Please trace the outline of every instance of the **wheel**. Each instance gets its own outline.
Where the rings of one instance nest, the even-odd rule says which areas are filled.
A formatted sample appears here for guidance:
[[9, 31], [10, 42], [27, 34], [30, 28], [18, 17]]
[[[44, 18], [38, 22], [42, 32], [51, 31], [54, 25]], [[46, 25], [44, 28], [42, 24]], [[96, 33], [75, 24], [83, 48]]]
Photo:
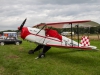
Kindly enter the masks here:
[[44, 58], [45, 56], [45, 54], [41, 54], [40, 53], [39, 58]]
[[45, 54], [43, 54], [42, 53], [41, 58], [45, 57]]
[[18, 45], [21, 43], [17, 42], [14, 44]]
[[28, 54], [34, 54], [34, 50], [29, 50]]
[[0, 43], [2, 47], [4, 44], [4, 42], [2, 42]]

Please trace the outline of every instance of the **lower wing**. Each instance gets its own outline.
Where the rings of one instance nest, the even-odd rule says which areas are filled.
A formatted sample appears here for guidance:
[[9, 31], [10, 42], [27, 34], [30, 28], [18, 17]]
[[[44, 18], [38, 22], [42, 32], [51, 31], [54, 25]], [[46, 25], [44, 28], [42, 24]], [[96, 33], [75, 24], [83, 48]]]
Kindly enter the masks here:
[[86, 46], [81, 47], [77, 46], [67, 46], [57, 45], [53, 45], [47, 44], [47, 46], [55, 47], [59, 48], [57, 47], [62, 48], [69, 48], [76, 49], [89, 50], [97, 50], [92, 48], [96, 46], [92, 46], [88, 47], [90, 46], [84, 47]]

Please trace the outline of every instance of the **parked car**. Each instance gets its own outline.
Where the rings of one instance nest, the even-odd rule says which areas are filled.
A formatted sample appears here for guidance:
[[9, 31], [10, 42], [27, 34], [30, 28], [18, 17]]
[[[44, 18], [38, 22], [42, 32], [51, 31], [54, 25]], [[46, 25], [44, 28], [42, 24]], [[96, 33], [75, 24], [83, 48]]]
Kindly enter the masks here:
[[0, 38], [0, 45], [2, 45], [2, 46], [6, 44], [12, 44], [19, 45], [23, 42], [22, 41], [18, 39], [13, 37], [14, 38], [8, 38], [10, 37], [6, 38], [3, 36], [1, 37]]

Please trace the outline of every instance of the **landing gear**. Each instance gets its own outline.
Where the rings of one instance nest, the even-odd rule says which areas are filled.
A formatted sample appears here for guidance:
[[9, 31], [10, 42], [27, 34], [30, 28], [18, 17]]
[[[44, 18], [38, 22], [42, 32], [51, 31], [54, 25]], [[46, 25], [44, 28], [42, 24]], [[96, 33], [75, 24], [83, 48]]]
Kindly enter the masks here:
[[34, 54], [34, 50], [29, 50], [28, 54]]
[[34, 59], [44, 58], [45, 56], [45, 54], [40, 54], [39, 56]]
[[31, 54], [35, 54], [33, 53], [41, 49], [42, 47], [43, 49], [43, 45], [39, 44], [41, 45], [39, 45], [33, 50], [28, 50], [30, 51], [27, 53]]
[[37, 58], [34, 59], [36, 59], [45, 57], [45, 53], [52, 47], [48, 46], [42, 45], [41, 44], [37, 46], [34, 50], [30, 50], [28, 53], [30, 54], [34, 54], [34, 52], [38, 51], [43, 48], [42, 52], [39, 54]]

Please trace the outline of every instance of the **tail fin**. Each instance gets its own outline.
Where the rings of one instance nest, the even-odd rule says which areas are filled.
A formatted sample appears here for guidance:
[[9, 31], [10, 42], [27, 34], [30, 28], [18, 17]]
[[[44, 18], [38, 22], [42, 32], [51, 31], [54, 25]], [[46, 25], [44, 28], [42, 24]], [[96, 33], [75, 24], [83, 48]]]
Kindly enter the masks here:
[[90, 42], [89, 37], [85, 36], [84, 35], [81, 39], [80, 45], [81, 44], [83, 46], [90, 46]]

